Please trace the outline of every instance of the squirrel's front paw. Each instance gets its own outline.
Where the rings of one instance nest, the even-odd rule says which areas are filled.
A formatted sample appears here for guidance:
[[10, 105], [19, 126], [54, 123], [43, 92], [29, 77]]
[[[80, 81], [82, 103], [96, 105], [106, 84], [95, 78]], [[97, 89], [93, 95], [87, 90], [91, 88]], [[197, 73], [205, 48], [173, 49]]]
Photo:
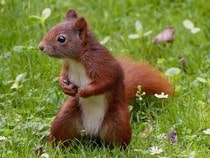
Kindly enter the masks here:
[[86, 98], [90, 96], [87, 92], [88, 91], [84, 88], [78, 90], [79, 97]]
[[78, 87], [72, 84], [69, 84], [64, 80], [62, 84], [61, 83], [61, 87], [64, 93], [71, 96], [76, 96], [76, 95], [78, 91]]

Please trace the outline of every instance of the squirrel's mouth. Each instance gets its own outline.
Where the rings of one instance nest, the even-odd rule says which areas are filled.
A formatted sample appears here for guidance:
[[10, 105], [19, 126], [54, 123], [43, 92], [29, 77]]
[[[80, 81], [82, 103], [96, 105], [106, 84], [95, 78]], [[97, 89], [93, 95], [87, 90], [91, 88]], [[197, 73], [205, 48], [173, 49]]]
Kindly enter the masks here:
[[47, 54], [48, 56], [53, 57], [59, 57], [57, 55], [49, 54]]
[[59, 56], [55, 54], [52, 54], [44, 50], [42, 50], [42, 53], [49, 56], [50, 57], [59, 58]]
[[55, 58], [65, 58], [65, 57], [58, 54], [51, 54], [44, 52], [46, 54], [50, 57]]
[[48, 54], [46, 53], [49, 57], [56, 58], [62, 58], [60, 56], [52, 54]]

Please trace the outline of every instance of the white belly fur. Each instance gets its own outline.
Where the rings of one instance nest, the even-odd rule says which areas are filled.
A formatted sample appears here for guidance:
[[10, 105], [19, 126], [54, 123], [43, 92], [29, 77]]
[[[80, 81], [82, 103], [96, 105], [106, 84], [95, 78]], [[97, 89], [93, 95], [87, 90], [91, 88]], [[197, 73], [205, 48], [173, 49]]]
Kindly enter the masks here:
[[[108, 106], [106, 99], [105, 94], [101, 94], [103, 95], [92, 96], [87, 98], [84, 98], [80, 97], [79, 101], [81, 106], [82, 114], [83, 126], [86, 132], [91, 135], [93, 136], [97, 135], [101, 126], [107, 109], [107, 104]], [[84, 67], [81, 63], [77, 62], [74, 60], [70, 59], [69, 61], [70, 69], [70, 81], [80, 87], [84, 87], [88, 85], [91, 81], [89, 77], [87, 76], [86, 71]]]

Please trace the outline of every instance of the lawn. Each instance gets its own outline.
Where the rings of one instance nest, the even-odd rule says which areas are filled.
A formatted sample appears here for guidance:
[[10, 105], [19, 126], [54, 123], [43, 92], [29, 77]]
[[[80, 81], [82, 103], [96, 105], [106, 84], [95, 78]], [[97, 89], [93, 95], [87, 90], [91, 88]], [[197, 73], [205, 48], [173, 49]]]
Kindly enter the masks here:
[[[58, 147], [53, 149], [48, 145], [44, 146], [45, 153], [52, 157], [175, 157], [204, 158], [210, 157], [210, 130], [210, 106], [210, 20], [209, 16], [210, 8], [210, 2], [203, 0], [161, 0], [157, 1], [149, 0], [97, 0], [93, 1], [73, 0], [36, 0], [21, 1], [9, 0], [0, 0], [0, 124], [0, 157], [35, 157], [34, 150], [46, 142], [51, 122], [62, 104], [66, 98], [58, 85], [58, 77], [61, 66], [61, 60], [50, 58], [42, 53], [38, 48], [39, 43], [48, 29], [63, 20], [66, 12], [69, 8], [75, 8], [80, 15], [85, 16], [97, 38], [111, 51], [114, 56], [128, 56], [138, 61], [146, 61], [167, 75], [175, 90], [175, 96], [163, 99], [152, 96], [139, 95], [130, 105], [131, 112], [132, 140], [126, 151], [121, 151], [117, 148], [110, 150], [104, 147], [95, 147], [94, 142], [86, 141], [74, 142], [69, 148], [62, 150]], [[152, 40], [158, 33], [171, 26], [175, 31], [173, 42], [169, 43], [153, 44]], [[41, 15], [44, 8], [49, 8], [51, 12], [50, 16], [45, 19]], [[155, 153], [151, 151], [151, 147], [157, 147], [161, 153]], [[193, 24], [190, 29], [183, 25], [184, 20], [188, 20], [188, 26]]]

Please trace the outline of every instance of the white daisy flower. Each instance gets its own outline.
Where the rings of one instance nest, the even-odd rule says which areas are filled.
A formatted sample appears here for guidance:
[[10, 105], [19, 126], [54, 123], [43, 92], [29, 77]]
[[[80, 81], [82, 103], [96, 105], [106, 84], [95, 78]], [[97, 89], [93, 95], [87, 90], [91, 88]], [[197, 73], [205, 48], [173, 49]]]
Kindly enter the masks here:
[[151, 155], [159, 154], [163, 152], [163, 149], [156, 147], [158, 146], [154, 146], [150, 148], [150, 151]]
[[161, 99], [164, 98], [164, 99], [168, 98], [168, 94], [164, 94], [164, 92], [160, 93], [162, 94], [154, 94], [154, 96]]

